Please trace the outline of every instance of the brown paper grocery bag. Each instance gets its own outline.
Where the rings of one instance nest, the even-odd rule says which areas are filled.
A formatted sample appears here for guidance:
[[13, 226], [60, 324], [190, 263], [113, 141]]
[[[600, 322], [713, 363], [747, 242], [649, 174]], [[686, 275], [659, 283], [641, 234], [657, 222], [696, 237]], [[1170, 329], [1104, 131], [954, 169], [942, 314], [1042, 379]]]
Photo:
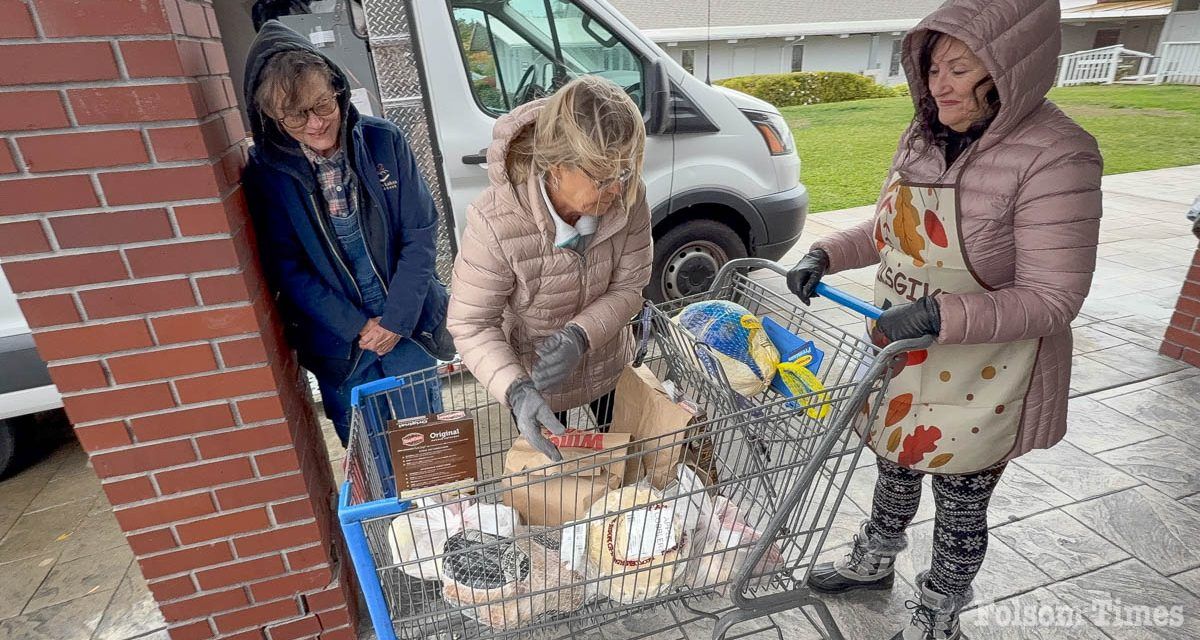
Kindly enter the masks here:
[[523, 437], [518, 437], [505, 458], [504, 475], [525, 473], [502, 481], [504, 488], [502, 502], [518, 511], [526, 524], [540, 526], [556, 526], [577, 519], [609, 491], [620, 487], [624, 476], [629, 443], [632, 437], [630, 433], [604, 433], [570, 430], [562, 437], [543, 432], [558, 447], [564, 461], [557, 465], [535, 448]]
[[689, 434], [688, 426], [704, 421], [704, 413], [697, 405], [686, 401], [678, 402], [671, 399], [651, 370], [644, 365], [637, 367], [627, 366], [618, 381], [615, 393], [613, 416], [610, 433], [629, 433], [634, 441], [630, 446], [631, 454], [640, 456], [625, 466], [624, 481], [626, 485], [636, 482], [644, 475], [656, 489], [662, 489], [674, 479], [674, 466], [684, 458], [685, 448], [683, 441]]

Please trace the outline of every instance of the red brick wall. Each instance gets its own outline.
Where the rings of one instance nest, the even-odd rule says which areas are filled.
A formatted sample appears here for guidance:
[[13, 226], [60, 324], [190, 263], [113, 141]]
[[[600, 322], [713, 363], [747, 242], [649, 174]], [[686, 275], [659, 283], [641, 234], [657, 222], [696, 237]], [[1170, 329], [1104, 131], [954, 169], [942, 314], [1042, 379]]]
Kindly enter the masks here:
[[1166, 356], [1181, 360], [1195, 366], [1200, 367], [1200, 248], [1198, 248], [1193, 258], [1192, 264], [1186, 279], [1174, 314], [1160, 350]]
[[176, 640], [244, 637], [262, 640], [353, 638], [352, 587], [331, 512], [333, 484], [325, 447], [254, 258], [254, 244], [238, 179], [248, 151], [211, 2], [187, 0], [0, 0], [0, 231], [0, 257], [77, 432]]

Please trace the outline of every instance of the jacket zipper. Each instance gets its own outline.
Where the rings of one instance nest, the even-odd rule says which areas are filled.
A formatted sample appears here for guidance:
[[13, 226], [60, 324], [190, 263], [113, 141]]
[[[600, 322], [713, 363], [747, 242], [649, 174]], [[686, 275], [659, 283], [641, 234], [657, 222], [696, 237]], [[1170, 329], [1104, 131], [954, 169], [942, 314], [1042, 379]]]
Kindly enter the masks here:
[[337, 262], [342, 268], [348, 276], [356, 291], [360, 304], [363, 304], [363, 296], [354, 278], [352, 273], [341, 257], [340, 253], [330, 237], [328, 231], [320, 218], [322, 211], [318, 206], [314, 195], [310, 192], [309, 194], [310, 200], [318, 219], [318, 225], [327, 244], [335, 257]]

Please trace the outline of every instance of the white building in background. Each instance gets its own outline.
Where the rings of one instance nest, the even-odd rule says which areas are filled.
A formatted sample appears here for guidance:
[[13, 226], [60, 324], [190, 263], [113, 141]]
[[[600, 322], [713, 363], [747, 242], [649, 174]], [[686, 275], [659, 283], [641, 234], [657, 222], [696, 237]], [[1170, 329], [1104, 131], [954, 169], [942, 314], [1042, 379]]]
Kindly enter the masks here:
[[[900, 44], [904, 33], [941, 4], [940, 0], [609, 0], [684, 67], [701, 78], [716, 80], [735, 76], [796, 71], [843, 71], [870, 75], [883, 84], [898, 84], [905, 81], [900, 61]], [[1200, 0], [1062, 0], [1062, 54], [1118, 44], [1137, 51], [1156, 53], [1160, 41], [1200, 41]]]

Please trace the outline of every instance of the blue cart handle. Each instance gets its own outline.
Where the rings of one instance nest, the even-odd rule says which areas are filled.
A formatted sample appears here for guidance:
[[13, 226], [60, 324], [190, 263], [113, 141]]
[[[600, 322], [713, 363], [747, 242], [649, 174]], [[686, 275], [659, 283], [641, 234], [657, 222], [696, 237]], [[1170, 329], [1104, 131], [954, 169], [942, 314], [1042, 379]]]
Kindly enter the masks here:
[[[882, 315], [883, 310], [846, 292], [824, 283], [819, 283], [816, 288], [817, 294], [853, 311], [872, 319], [877, 319]], [[763, 268], [786, 276], [789, 270], [778, 262], [756, 258], [744, 258], [730, 261], [725, 264], [718, 274], [714, 282], [714, 288], [721, 286], [732, 271], [740, 269]]]
[[406, 386], [406, 378], [402, 376], [396, 376], [394, 377], [386, 377], [370, 382], [353, 387], [351, 391], [351, 405], [356, 408], [361, 408], [361, 402], [365, 397], [387, 392]]

